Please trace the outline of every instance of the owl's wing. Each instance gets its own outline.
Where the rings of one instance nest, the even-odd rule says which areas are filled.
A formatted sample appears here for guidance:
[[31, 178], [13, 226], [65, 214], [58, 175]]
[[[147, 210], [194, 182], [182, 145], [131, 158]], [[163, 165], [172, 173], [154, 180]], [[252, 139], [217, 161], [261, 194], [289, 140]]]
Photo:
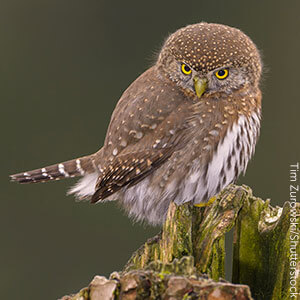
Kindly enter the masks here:
[[113, 194], [123, 187], [126, 186], [130, 186], [135, 184], [147, 176], [147, 175], [160, 166], [168, 159], [173, 152], [170, 147], [165, 149], [154, 151], [144, 151], [122, 155], [119, 156], [109, 167], [104, 175], [99, 177], [96, 187], [96, 191], [92, 197], [91, 202], [94, 203], [100, 200], [104, 199]]
[[154, 66], [145, 72], [131, 84], [121, 97], [113, 113], [106, 137], [105, 142], [100, 155], [96, 159], [95, 164], [100, 167], [101, 172], [95, 188], [95, 193], [92, 197], [92, 203], [106, 198], [126, 186], [132, 186], [147, 176], [156, 169], [166, 162], [171, 155], [187, 143], [185, 139], [189, 136], [188, 132], [191, 127], [188, 118], [191, 112], [191, 106], [192, 102], [190, 98], [184, 95], [182, 91], [174, 84], [160, 75]]
[[91, 202], [94, 203], [106, 198], [126, 186], [132, 186], [147, 176], [166, 162], [171, 155], [176, 151], [180, 149], [187, 143], [190, 136], [190, 133], [193, 128], [188, 122], [179, 117], [177, 113], [173, 113], [162, 122], [154, 133], [146, 136], [137, 143], [126, 149], [126, 152], [121, 153], [112, 161], [107, 165], [102, 167], [102, 173], [99, 177], [96, 186], [96, 191], [92, 197]]

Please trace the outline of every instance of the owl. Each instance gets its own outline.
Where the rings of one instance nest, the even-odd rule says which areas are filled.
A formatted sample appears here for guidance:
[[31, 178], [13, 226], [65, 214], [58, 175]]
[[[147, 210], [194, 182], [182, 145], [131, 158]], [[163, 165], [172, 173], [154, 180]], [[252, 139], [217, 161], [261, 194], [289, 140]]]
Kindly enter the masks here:
[[11, 175], [11, 180], [23, 183], [43, 182], [81, 176], [76, 185], [69, 190], [69, 194], [75, 194], [79, 200], [89, 200], [93, 203], [100, 203], [106, 201], [117, 201], [136, 220], [158, 225], [164, 222], [170, 202], [174, 202], [178, 205], [188, 202], [195, 205], [205, 203], [229, 184], [234, 182], [246, 169], [249, 161], [254, 152], [260, 129], [261, 109], [261, 92], [259, 86], [262, 68], [260, 55], [255, 45], [248, 36], [238, 29], [223, 25], [202, 22], [181, 28], [167, 38], [154, 65], [137, 78], [125, 91], [120, 98], [112, 115], [103, 147], [93, 154], [34, 170]]

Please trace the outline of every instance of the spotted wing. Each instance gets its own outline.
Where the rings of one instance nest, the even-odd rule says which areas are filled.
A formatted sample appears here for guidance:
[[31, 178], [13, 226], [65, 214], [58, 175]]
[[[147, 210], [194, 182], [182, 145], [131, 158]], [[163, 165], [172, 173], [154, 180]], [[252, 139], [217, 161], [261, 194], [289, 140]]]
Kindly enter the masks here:
[[102, 199], [104, 199], [113, 194], [125, 186], [131, 186], [135, 184], [144, 178], [160, 166], [170, 157], [173, 152], [173, 148], [163, 148], [165, 149], [144, 151], [133, 153], [121, 155], [110, 165], [108, 167], [103, 175], [99, 177], [96, 187], [96, 191], [92, 197], [91, 202], [94, 203]]
[[172, 153], [187, 143], [184, 139], [188, 136], [187, 132], [191, 125], [188, 120], [192, 109], [192, 101], [177, 87], [171, 82], [162, 76], [155, 67], [152, 67], [135, 80], [122, 95], [113, 113], [101, 154], [95, 158], [95, 163], [99, 168], [101, 172], [95, 188], [95, 193], [92, 198], [92, 202], [96, 202], [111, 195], [125, 186], [132, 186], [144, 178], [168, 160]]
[[172, 154], [186, 145], [190, 139], [193, 128], [184, 117], [176, 112], [169, 115], [157, 128], [152, 134], [148, 134], [137, 143], [128, 147], [105, 166], [102, 167], [102, 173], [99, 177], [96, 186], [96, 191], [91, 200], [92, 204], [93, 203], [106, 198], [126, 186], [131, 186], [137, 183], [165, 163]]

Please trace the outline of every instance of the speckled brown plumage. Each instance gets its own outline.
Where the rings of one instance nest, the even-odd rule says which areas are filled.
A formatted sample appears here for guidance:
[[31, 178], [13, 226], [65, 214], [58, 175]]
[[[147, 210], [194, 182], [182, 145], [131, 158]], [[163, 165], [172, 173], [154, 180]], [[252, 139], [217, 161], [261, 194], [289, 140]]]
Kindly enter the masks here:
[[253, 153], [259, 133], [260, 121], [261, 95], [259, 84], [262, 67], [259, 54], [255, 45], [246, 35], [239, 30], [225, 25], [200, 23], [181, 28], [167, 39], [154, 66], [149, 69], [134, 81], [122, 95], [112, 115], [104, 145], [99, 151], [92, 155], [33, 171], [12, 175], [13, 179], [20, 182], [34, 182], [79, 175], [84, 176], [71, 191], [82, 199], [89, 199], [93, 202], [108, 200], [118, 200], [130, 215], [139, 220], [145, 220], [153, 224], [159, 224], [164, 220], [169, 203], [173, 201], [178, 204], [190, 201], [194, 203], [206, 202], [214, 195], [245, 171], [249, 160]]
[[179, 30], [167, 40], [160, 55], [160, 60], [170, 56], [170, 54], [176, 58], [179, 61], [188, 63], [192, 68], [203, 73], [204, 74], [208, 72], [224, 66], [245, 67], [254, 72], [261, 73], [261, 66], [259, 54], [253, 42], [242, 32], [240, 30], [219, 24], [200, 23], [200, 24], [188, 26]]

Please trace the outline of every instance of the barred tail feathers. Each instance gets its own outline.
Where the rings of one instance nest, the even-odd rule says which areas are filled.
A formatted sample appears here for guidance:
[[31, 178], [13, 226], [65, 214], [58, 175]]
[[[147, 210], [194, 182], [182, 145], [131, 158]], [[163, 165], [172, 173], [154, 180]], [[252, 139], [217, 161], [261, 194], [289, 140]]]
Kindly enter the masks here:
[[22, 184], [27, 183], [32, 183], [45, 182], [55, 180], [59, 180], [65, 178], [70, 178], [78, 176], [83, 176], [87, 174], [95, 171], [94, 165], [92, 159], [92, 155], [74, 159], [64, 162], [57, 164], [52, 165], [42, 168], [16, 174], [10, 176], [11, 180]]

